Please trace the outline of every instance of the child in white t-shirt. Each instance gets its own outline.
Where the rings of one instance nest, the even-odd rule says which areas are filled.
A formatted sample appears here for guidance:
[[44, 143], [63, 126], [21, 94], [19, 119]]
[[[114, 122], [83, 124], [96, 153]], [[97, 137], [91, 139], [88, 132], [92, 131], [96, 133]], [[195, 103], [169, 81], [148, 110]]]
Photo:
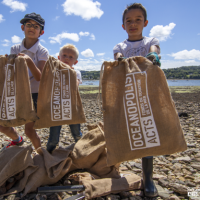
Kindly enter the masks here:
[[[159, 41], [155, 38], [143, 37], [142, 33], [144, 27], [146, 27], [148, 23], [146, 10], [142, 4], [138, 3], [134, 3], [129, 6], [124, 10], [122, 19], [123, 25], [122, 23], [122, 28], [126, 31], [128, 35], [128, 39], [118, 44], [113, 48], [114, 58], [116, 60], [122, 59], [124, 57], [126, 58], [136, 56], [141, 56], [146, 57], [151, 60], [155, 64], [160, 65], [159, 56], [160, 52]], [[142, 157], [143, 180], [144, 190], [145, 196], [150, 197], [154, 197], [158, 195], [158, 193], [152, 178], [153, 174], [153, 156]]]
[[[74, 70], [73, 65], [76, 65], [78, 62], [78, 57], [79, 53], [77, 48], [74, 45], [68, 44], [64, 46], [60, 49], [60, 50], [58, 58], [61, 61], [67, 64], [68, 65]], [[60, 135], [60, 131], [62, 126], [53, 126], [55, 127], [50, 127], [50, 133], [47, 145], [47, 151], [51, 153], [56, 147], [57, 143], [58, 145]], [[80, 128], [80, 124], [71, 124], [73, 125], [69, 125], [73, 137], [76, 143], [82, 136], [82, 134]], [[82, 84], [81, 72], [79, 70], [75, 70], [77, 74], [77, 86], [79, 86], [79, 84]]]
[[[46, 61], [49, 55], [47, 49], [42, 46], [39, 42], [39, 37], [44, 34], [44, 30], [45, 20], [38, 14], [35, 13], [25, 14], [24, 18], [20, 22], [22, 31], [24, 32], [25, 36], [21, 44], [18, 44], [11, 47], [10, 54], [15, 54], [18, 56], [23, 56], [25, 59], [28, 66], [29, 74], [31, 89], [32, 97], [35, 108], [37, 111], [37, 101], [39, 85], [42, 71], [44, 67]], [[0, 150], [0, 152], [8, 148], [16, 145], [20, 147], [23, 143], [23, 139], [17, 132], [15, 128], [11, 127], [6, 127], [0, 126], [0, 132], [4, 133], [4, 134], [12, 139], [12, 140]], [[39, 136], [33, 128], [35, 122], [30, 122], [25, 125], [25, 133], [32, 143], [35, 149], [41, 147], [41, 142]]]

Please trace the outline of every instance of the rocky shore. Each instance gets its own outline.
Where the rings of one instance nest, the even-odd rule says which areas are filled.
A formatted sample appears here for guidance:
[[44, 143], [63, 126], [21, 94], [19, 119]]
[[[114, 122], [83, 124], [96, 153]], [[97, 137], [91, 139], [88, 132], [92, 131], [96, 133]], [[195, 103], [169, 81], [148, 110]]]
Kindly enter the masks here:
[[[180, 115], [180, 120], [188, 148], [186, 151], [170, 155], [165, 155], [154, 157], [154, 172], [153, 177], [160, 195], [153, 199], [167, 199], [171, 200], [186, 199], [200, 199], [200, 121], [200, 87], [172, 87], [170, 88], [177, 110]], [[80, 87], [80, 93], [85, 112], [87, 123], [81, 124], [82, 133], [84, 134], [88, 131], [87, 124], [95, 123], [99, 121], [104, 121], [97, 102], [98, 87]], [[114, 194], [103, 197], [97, 198], [99, 200], [123, 199], [124, 200], [149, 199], [144, 197], [142, 189], [136, 191], [122, 192], [118, 194]], [[40, 195], [35, 193], [28, 194], [22, 199], [35, 199], [39, 200], [48, 199], [64, 199], [74, 194], [73, 192], [69, 193], [64, 192], [60, 193]], [[134, 160], [122, 163], [120, 167], [122, 171], [130, 171], [142, 177], [142, 172], [141, 159]], [[65, 125], [62, 128], [59, 146], [66, 147], [74, 142], [70, 132], [69, 126]], [[37, 131], [41, 138], [42, 146], [45, 147], [48, 139], [49, 129], [45, 128]], [[24, 126], [16, 127], [19, 134], [22, 135], [25, 141], [25, 145], [30, 145], [31, 143], [28, 138], [24, 134]], [[8, 138], [1, 133], [0, 134], [0, 149], [7, 143]], [[0, 199], [16, 200], [20, 198], [20, 194], [12, 195]], [[70, 184], [65, 177], [55, 185], [65, 185]], [[188, 192], [193, 191], [199, 191], [199, 197], [192, 196], [188, 197]]]

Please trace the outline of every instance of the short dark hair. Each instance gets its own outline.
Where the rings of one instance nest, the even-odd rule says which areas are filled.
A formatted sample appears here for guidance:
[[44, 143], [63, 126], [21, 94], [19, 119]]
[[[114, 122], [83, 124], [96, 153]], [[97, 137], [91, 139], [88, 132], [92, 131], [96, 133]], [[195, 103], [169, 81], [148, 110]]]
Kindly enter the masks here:
[[147, 12], [145, 8], [142, 4], [138, 3], [134, 3], [130, 5], [126, 7], [126, 8], [123, 13], [122, 20], [123, 25], [124, 23], [125, 14], [130, 10], [133, 9], [141, 9], [143, 13], [144, 19], [145, 22], [147, 19]]

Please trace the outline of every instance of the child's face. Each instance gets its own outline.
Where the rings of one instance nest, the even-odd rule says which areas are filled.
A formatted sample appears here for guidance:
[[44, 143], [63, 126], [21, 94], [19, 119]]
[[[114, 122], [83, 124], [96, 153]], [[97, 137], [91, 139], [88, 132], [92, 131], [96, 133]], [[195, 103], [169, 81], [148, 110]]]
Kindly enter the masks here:
[[[36, 21], [32, 20], [27, 20], [29, 21], [26, 21], [25, 25], [22, 25], [21, 28], [24, 32], [26, 38], [35, 39], [39, 38], [40, 36], [44, 34], [44, 30], [41, 30], [40, 26]], [[33, 27], [34, 26], [36, 27]]]
[[144, 23], [144, 18], [143, 13], [141, 9], [131, 9], [125, 14], [124, 21], [124, 25], [122, 25], [123, 29], [128, 33], [128, 39], [131, 40], [138, 40], [142, 39], [142, 34], [143, 28], [147, 26], [148, 22], [148, 20], [147, 19]]
[[58, 59], [63, 62], [67, 64], [72, 68], [72, 66], [78, 63], [76, 52], [72, 49], [64, 49], [60, 52], [60, 56], [58, 56]]

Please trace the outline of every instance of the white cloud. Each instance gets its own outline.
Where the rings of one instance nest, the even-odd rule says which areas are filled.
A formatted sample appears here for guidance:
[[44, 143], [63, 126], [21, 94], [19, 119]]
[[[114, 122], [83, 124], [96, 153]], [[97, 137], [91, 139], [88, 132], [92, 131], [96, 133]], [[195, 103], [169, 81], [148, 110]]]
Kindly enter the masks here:
[[1, 45], [4, 46], [5, 46], [5, 47], [10, 45], [8, 44], [10, 43], [5, 43]]
[[59, 52], [58, 51], [55, 55], [57, 59], [59, 55]]
[[[191, 64], [184, 61], [169, 60], [162, 60], [161, 58], [161, 69], [175, 68], [184, 66], [188, 66], [188, 64]], [[192, 65], [197, 66], [199, 66], [200, 65], [200, 61], [196, 61], [192, 63]]]
[[95, 38], [94, 34], [91, 33], [91, 34], [88, 32], [82, 32], [82, 31], [78, 34], [81, 36], [89, 36], [90, 34], [90, 40], [95, 40]]
[[94, 57], [94, 54], [92, 50], [90, 49], [86, 49], [86, 50], [81, 52], [81, 56], [82, 55], [85, 57]]
[[53, 43], [57, 43], [61, 44], [62, 40], [67, 39], [75, 41], [73, 42], [77, 42], [79, 41], [79, 37], [77, 33], [71, 33], [63, 32], [63, 33], [56, 35], [58, 36], [53, 37], [49, 37], [50, 41], [50, 43], [55, 44]]
[[196, 34], [199, 35], [200, 35], [200, 33]]
[[40, 39], [40, 42], [46, 43], [44, 39]]
[[60, 17], [61, 16], [56, 16], [54, 19], [54, 21], [58, 20]]
[[9, 43], [10, 41], [6, 39], [4, 39], [3, 42]]
[[64, 9], [64, 11], [66, 15], [70, 15], [74, 14], [75, 15], [80, 16], [85, 20], [90, 20], [92, 18], [96, 18], [94, 17], [100, 18], [103, 14], [104, 12], [100, 9], [101, 3], [97, 2], [99, 1], [93, 2], [93, 0], [66, 0], [62, 5]]
[[98, 53], [95, 55], [100, 56], [104, 56], [106, 54], [104, 53]]
[[83, 31], [79, 32], [79, 35], [82, 36], [89, 36], [90, 33], [88, 32], [81, 32]]
[[150, 32], [149, 36], [151, 37], [155, 37], [159, 39], [161, 41], [165, 41], [169, 38], [172, 33], [173, 28], [177, 25], [173, 23], [169, 23], [171, 24], [165, 26], [161, 25], [157, 25], [153, 27], [150, 31]]
[[13, 44], [14, 43], [21, 43], [22, 39], [19, 37], [15, 35], [11, 38]]
[[95, 38], [94, 34], [91, 34], [90, 37], [91, 40], [95, 40]]
[[195, 60], [186, 60], [185, 63], [195, 63]]
[[22, 12], [26, 10], [26, 7], [29, 6], [25, 3], [19, 2], [21, 1], [9, 0], [4, 0], [1, 2], [5, 5], [10, 7], [11, 9], [10, 13], [11, 12], [19, 11], [23, 11]]
[[1, 13], [0, 16], [0, 23], [4, 21], [6, 19], [3, 19], [3, 15]]
[[57, 53], [56, 53], [52, 55], [51, 56], [55, 57], [57, 60], [59, 53], [58, 51]]
[[1, 45], [3, 46], [9, 46], [10, 45], [10, 41], [6, 39], [5, 39], [1, 42], [3, 42], [5, 43]]
[[186, 60], [192, 60], [190, 59], [194, 60], [195, 59], [200, 60], [200, 50], [197, 50], [193, 49], [189, 51], [187, 50], [180, 51], [176, 53], [172, 53], [171, 56], [175, 58], [173, 59]]
[[91, 71], [95, 71], [95, 70], [99, 71], [101, 68], [102, 62], [100, 61], [98, 61], [94, 59], [79, 59], [79, 63], [78, 61], [77, 65], [75, 65], [75, 69], [82, 70]]

